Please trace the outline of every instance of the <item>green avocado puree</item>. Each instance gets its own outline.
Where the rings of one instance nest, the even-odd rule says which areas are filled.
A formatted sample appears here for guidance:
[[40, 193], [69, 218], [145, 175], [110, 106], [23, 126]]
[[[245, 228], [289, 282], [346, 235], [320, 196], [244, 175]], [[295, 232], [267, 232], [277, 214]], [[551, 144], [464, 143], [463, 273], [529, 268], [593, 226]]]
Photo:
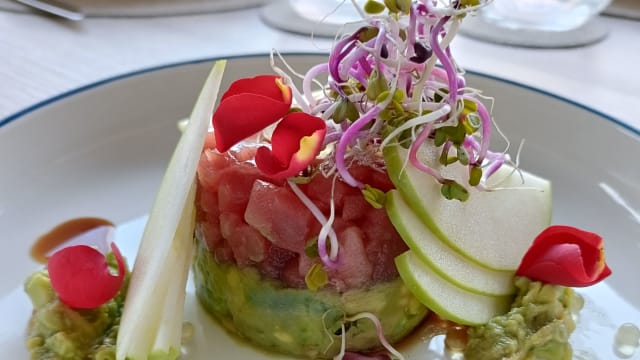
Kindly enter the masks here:
[[[32, 360], [83, 360], [87, 359], [104, 360], [115, 360], [115, 346], [119, 323], [123, 307], [128, 282], [129, 274], [125, 277], [125, 283], [118, 295], [110, 301], [95, 309], [72, 309], [60, 301], [53, 290], [47, 270], [43, 269], [32, 273], [24, 282], [24, 288], [33, 305], [33, 312], [29, 323], [26, 344]], [[117, 266], [112, 254], [108, 254], [107, 259], [112, 266]]]
[[348, 323], [345, 318], [364, 312], [375, 314], [382, 324], [386, 339], [392, 343], [404, 337], [418, 325], [429, 311], [415, 299], [399, 279], [379, 284], [363, 289], [352, 290], [342, 293], [329, 289], [317, 290], [285, 288], [279, 281], [264, 279], [254, 267], [239, 267], [234, 264], [218, 264], [203, 245], [198, 245], [194, 266], [194, 277], [197, 295], [204, 308], [229, 331], [266, 350], [311, 358], [331, 358], [340, 351], [342, 325], [345, 324], [346, 346], [349, 351], [359, 351], [381, 348], [373, 321], [365, 318]]
[[570, 360], [572, 356], [572, 349], [568, 338], [575, 328], [575, 323], [572, 316], [572, 311], [580, 307], [580, 301], [571, 288], [534, 282], [524, 277], [516, 277], [515, 282], [518, 292], [511, 309], [507, 314], [493, 318], [489, 323], [478, 327], [471, 328], [469, 332], [469, 342], [465, 350], [465, 360], [494, 360], [498, 359], [515, 360]]
[[[374, 325], [368, 318], [350, 322], [344, 319], [363, 312], [371, 312], [381, 321], [386, 339], [393, 343], [403, 338], [419, 325], [429, 311], [414, 298], [399, 279], [369, 287], [340, 293], [325, 289], [317, 290], [284, 288], [280, 282], [263, 279], [255, 268], [217, 263], [201, 244], [197, 249], [194, 264], [194, 278], [198, 297], [205, 309], [229, 331], [267, 350], [312, 358], [330, 358], [339, 352], [344, 323], [347, 349], [353, 351], [376, 349], [380, 346]], [[507, 314], [493, 318], [489, 323], [469, 329], [469, 341], [464, 352], [465, 360], [571, 360], [572, 352], [569, 337], [575, 328], [572, 313], [581, 307], [580, 299], [571, 288], [534, 282], [518, 276], [514, 281], [518, 292], [511, 309]], [[129, 277], [128, 273], [123, 288], [115, 298], [98, 308], [87, 310], [71, 309], [59, 300], [53, 291], [46, 268], [32, 273], [25, 282], [24, 288], [33, 305], [33, 313], [29, 324], [26, 344], [33, 360], [59, 359], [64, 360], [115, 360], [115, 344]]]

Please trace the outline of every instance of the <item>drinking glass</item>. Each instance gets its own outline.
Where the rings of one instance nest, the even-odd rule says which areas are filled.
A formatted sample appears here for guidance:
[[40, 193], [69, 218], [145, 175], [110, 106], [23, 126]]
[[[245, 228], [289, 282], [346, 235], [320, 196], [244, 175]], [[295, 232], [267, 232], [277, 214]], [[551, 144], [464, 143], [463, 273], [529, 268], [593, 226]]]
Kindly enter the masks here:
[[535, 30], [557, 32], [573, 30], [582, 26], [599, 13], [609, 4], [612, 0], [492, 0], [494, 1], [480, 11], [480, 16], [487, 22], [500, 27], [517, 30]]

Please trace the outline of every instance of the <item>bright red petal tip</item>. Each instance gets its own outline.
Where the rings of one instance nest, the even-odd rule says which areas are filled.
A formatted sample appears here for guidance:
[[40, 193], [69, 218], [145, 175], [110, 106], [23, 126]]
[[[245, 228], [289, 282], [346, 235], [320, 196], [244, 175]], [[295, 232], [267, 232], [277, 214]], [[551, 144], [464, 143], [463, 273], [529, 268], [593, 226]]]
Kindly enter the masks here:
[[53, 288], [62, 302], [73, 308], [86, 309], [96, 308], [107, 302], [115, 296], [121, 288], [125, 277], [125, 267], [124, 260], [118, 248], [112, 242], [111, 247], [118, 265], [118, 274], [114, 275], [110, 273], [108, 264], [104, 255], [92, 247], [84, 245], [79, 245], [67, 247], [53, 254], [48, 261], [48, 270]]
[[538, 235], [530, 248], [523, 258], [516, 275], [525, 276], [531, 279], [557, 285], [576, 287], [583, 287], [592, 285], [602, 280], [612, 273], [605, 261], [602, 238], [596, 234], [572, 227], [566, 226], [551, 226]]
[[282, 179], [297, 175], [311, 163], [320, 151], [326, 132], [326, 125], [323, 119], [301, 112], [295, 112], [287, 115], [277, 126], [273, 133], [271, 141], [271, 150], [266, 147], [258, 148], [255, 159], [257, 167], [265, 174], [276, 179]]
[[214, 129], [216, 149], [220, 152], [224, 152], [240, 141], [262, 130], [286, 115], [290, 108], [292, 99], [290, 87], [284, 85], [279, 77], [267, 75], [237, 80], [232, 84], [222, 97], [220, 103], [213, 116], [212, 121]]

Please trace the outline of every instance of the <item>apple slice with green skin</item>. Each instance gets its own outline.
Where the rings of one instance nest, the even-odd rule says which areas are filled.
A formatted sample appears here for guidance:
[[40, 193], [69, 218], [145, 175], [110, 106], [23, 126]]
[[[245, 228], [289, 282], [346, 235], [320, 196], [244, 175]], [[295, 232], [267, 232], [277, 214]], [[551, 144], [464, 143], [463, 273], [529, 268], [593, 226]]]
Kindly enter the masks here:
[[447, 179], [452, 179], [467, 187], [470, 196], [466, 202], [445, 199], [441, 193], [441, 185], [435, 179], [407, 163], [408, 150], [396, 145], [387, 146], [384, 150], [384, 156], [390, 178], [405, 200], [415, 213], [435, 235], [470, 261], [490, 269], [515, 271], [520, 263], [522, 257], [536, 236], [550, 224], [552, 199], [550, 182], [521, 170], [516, 171], [508, 165], [503, 165], [490, 179], [489, 187], [499, 188], [493, 191], [481, 191], [468, 185], [468, 168], [458, 163], [442, 167], [438, 161], [440, 151], [430, 139], [418, 152], [418, 159], [436, 169]]
[[514, 271], [499, 271], [487, 269], [469, 261], [435, 236], [417, 216], [404, 200], [398, 190], [392, 190], [387, 193], [385, 204], [387, 213], [396, 230], [414, 254], [434, 272], [452, 284], [468, 291], [483, 295], [496, 296], [509, 295], [515, 292], [513, 281]]
[[454, 285], [436, 273], [416, 256], [413, 252], [410, 250], [396, 257], [395, 262], [400, 275], [405, 284], [417, 299], [430, 309], [443, 318], [460, 324], [473, 326], [487, 323], [493, 317], [507, 313], [513, 300], [513, 296], [488, 296], [470, 292]]

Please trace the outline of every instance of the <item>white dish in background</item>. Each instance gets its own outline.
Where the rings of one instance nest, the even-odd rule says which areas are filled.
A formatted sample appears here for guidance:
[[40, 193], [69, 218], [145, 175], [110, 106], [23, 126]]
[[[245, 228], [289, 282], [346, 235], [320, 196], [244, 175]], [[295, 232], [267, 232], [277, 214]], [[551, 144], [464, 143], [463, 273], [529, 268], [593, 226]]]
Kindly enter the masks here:
[[[266, 3], [270, 0], [158, 0], [63, 0], [64, 3], [81, 10], [86, 16], [93, 17], [132, 17], [165, 16], [196, 14], [234, 10], [258, 6]], [[5, 10], [19, 12], [34, 12], [32, 8], [18, 3], [13, 0], [0, 0], [0, 10]]]
[[[132, 264], [145, 213], [150, 207], [169, 157], [178, 138], [175, 121], [188, 115], [213, 61], [208, 59], [144, 70], [105, 80], [50, 99], [0, 121], [0, 226], [2, 230], [0, 258], [0, 346], [5, 359], [28, 359], [23, 340], [31, 306], [21, 287], [22, 282], [38, 265], [29, 258], [29, 246], [40, 235], [59, 223], [80, 216], [99, 216], [123, 225], [116, 239]], [[636, 158], [640, 150], [640, 131], [630, 128], [603, 114], [565, 99], [519, 84], [471, 72], [467, 82], [496, 99], [493, 115], [516, 149], [521, 138], [527, 138], [520, 163], [523, 168], [551, 179], [554, 185], [554, 223], [570, 224], [600, 233], [606, 240], [607, 259], [614, 273], [605, 282], [579, 292], [585, 297], [586, 305], [572, 340], [577, 359], [614, 359], [613, 338], [616, 328], [627, 321], [640, 325], [640, 290], [637, 279], [640, 269], [640, 166]], [[196, 337], [185, 359], [208, 359], [212, 352], [222, 359], [261, 359], [269, 356], [232, 340], [204, 314], [189, 289], [185, 317], [195, 325]], [[228, 65], [224, 88], [232, 79], [270, 71], [266, 56], [233, 58]], [[426, 353], [427, 345], [416, 345], [402, 349], [410, 359], [440, 359], [441, 344], [436, 341]], [[318, 55], [287, 55], [287, 61], [300, 71], [326, 58]], [[502, 148], [497, 139], [494, 147]]]
[[[283, 0], [279, 0], [262, 7], [260, 14], [263, 21], [267, 24], [277, 29], [294, 33], [329, 38], [335, 38], [337, 34], [344, 34], [357, 29], [362, 26], [364, 22], [357, 16], [352, 19], [347, 19], [349, 12], [345, 11], [345, 16], [336, 18], [331, 11], [339, 2], [329, 3], [329, 9], [324, 9], [327, 5], [318, 5], [318, 9], [311, 9], [315, 12], [309, 15], [321, 18], [317, 19], [309, 17], [305, 17], [294, 8], [291, 1]], [[340, 4], [340, 9], [344, 7], [352, 7], [351, 3], [348, 1]], [[322, 11], [323, 9], [327, 12], [317, 12], [318, 10]], [[324, 15], [328, 16], [323, 19]], [[309, 3], [314, 3], [310, 0]]]

